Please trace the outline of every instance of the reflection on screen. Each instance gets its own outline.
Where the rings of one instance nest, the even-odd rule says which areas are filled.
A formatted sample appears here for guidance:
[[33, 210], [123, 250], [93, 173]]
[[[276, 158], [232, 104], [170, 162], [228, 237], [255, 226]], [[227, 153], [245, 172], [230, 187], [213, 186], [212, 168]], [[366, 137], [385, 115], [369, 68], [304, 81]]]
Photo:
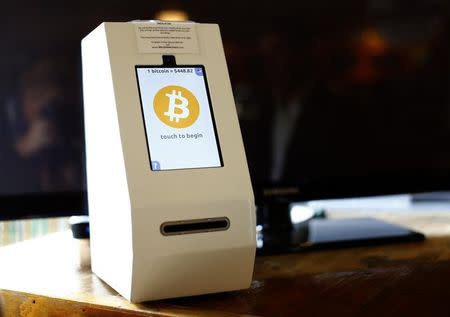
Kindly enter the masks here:
[[57, 192], [78, 192], [83, 189], [84, 177], [82, 154], [83, 150], [82, 109], [79, 104], [80, 98], [73, 93], [77, 84], [64, 66], [65, 62], [55, 57], [42, 56], [29, 63], [10, 78], [10, 88], [1, 95], [0, 112], [0, 195], [10, 195], [26, 193]]

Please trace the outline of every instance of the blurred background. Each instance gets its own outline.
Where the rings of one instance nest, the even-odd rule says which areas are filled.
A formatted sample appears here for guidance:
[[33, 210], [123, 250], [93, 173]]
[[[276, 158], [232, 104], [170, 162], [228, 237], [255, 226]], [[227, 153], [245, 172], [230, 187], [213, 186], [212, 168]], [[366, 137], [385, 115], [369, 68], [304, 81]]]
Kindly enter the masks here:
[[[303, 1], [142, 1], [62, 1], [3, 1], [0, 11], [0, 196], [48, 193], [75, 193], [85, 191], [80, 40], [103, 21], [128, 21], [138, 19], [192, 20], [198, 22], [220, 24], [222, 36], [252, 179], [257, 191], [265, 186], [294, 184], [304, 188], [305, 198], [323, 198], [328, 195], [337, 197], [378, 193], [382, 182], [386, 192], [398, 192], [400, 183], [403, 191], [438, 189], [450, 183], [450, 6], [447, 0], [364, 0], [340, 1], [325, 0]], [[417, 186], [413, 180], [434, 179]]]
[[[258, 209], [258, 243], [263, 243], [259, 232], [271, 227], [282, 229], [275, 234], [283, 248], [305, 236], [291, 234], [291, 229], [303, 226], [305, 220], [319, 210], [337, 218], [374, 216], [422, 231], [428, 236], [449, 235], [450, 167], [450, 0], [268, 0], [252, 1], [96, 0], [92, 1], [17, 0], [0, 2], [0, 246], [68, 229], [70, 225], [67, 216], [87, 214], [81, 64], [81, 40], [102, 22], [159, 19], [219, 24]], [[416, 272], [431, 281], [428, 289], [436, 290], [433, 284], [437, 279], [428, 279], [427, 270], [440, 275], [439, 266], [424, 266], [425, 261], [444, 261], [439, 247], [448, 248], [447, 240], [431, 240], [431, 250], [406, 248], [395, 257], [370, 252], [363, 265], [375, 270], [379, 279], [382, 265], [406, 267], [408, 254], [418, 253]], [[441, 200], [442, 204], [434, 206], [413, 206], [410, 195], [365, 200], [331, 201], [327, 199], [423, 192], [448, 191], [420, 199]], [[401, 278], [417, 282], [409, 270]], [[385, 294], [392, 294], [390, 280]], [[361, 257], [366, 253], [357, 250], [355, 254]], [[424, 213], [429, 218], [419, 218], [418, 213]], [[433, 294], [437, 302], [444, 297]]]

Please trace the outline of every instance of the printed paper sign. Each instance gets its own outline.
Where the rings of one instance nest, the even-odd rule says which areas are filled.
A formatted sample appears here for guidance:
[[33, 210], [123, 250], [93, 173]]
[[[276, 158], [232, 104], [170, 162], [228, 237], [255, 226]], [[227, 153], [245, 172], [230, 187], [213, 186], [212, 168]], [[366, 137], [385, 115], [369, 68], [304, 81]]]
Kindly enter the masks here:
[[137, 40], [137, 44], [139, 53], [198, 53], [198, 43], [195, 25], [195, 23], [189, 23], [154, 21], [156, 22], [140, 23], [135, 23], [135, 29]]

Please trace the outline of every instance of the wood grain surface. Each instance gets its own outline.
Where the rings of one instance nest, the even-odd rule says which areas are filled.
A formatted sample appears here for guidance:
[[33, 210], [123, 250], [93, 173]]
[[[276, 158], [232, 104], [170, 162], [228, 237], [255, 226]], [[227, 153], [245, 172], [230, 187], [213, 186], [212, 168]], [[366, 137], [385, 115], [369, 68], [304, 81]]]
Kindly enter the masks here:
[[393, 222], [406, 225], [425, 233], [428, 238], [425, 242], [334, 250], [276, 256], [256, 257], [254, 280], [249, 290], [151, 302], [137, 305], [130, 303], [90, 272], [85, 263], [80, 263], [80, 251], [86, 253], [87, 247], [72, 239], [68, 231], [25, 242], [0, 248], [0, 305], [4, 316], [210, 316], [438, 316], [450, 316], [450, 213], [444, 212], [421, 213], [413, 214], [377, 213], [377, 217]]

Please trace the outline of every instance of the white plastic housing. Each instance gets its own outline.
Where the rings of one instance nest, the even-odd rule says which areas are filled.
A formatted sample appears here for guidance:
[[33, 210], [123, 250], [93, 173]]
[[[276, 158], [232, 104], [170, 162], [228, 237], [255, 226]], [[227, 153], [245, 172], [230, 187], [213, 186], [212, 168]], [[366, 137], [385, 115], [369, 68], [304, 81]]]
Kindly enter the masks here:
[[[224, 166], [219, 168], [211, 168], [155, 172], [151, 170], [135, 71], [135, 65], [162, 65], [162, 53], [138, 53], [134, 23], [102, 23], [82, 41], [83, 78], [88, 190], [91, 238], [92, 271], [127, 299], [133, 302], [227, 291], [249, 288], [252, 278], [256, 243], [254, 199], [241, 135], [218, 26], [213, 24], [196, 24], [199, 48], [197, 53], [174, 54], [178, 65], [204, 65], [207, 73], [211, 99]], [[163, 222], [206, 218], [227, 217], [231, 222], [227, 231], [207, 232], [166, 236], [161, 234], [160, 227]]]

